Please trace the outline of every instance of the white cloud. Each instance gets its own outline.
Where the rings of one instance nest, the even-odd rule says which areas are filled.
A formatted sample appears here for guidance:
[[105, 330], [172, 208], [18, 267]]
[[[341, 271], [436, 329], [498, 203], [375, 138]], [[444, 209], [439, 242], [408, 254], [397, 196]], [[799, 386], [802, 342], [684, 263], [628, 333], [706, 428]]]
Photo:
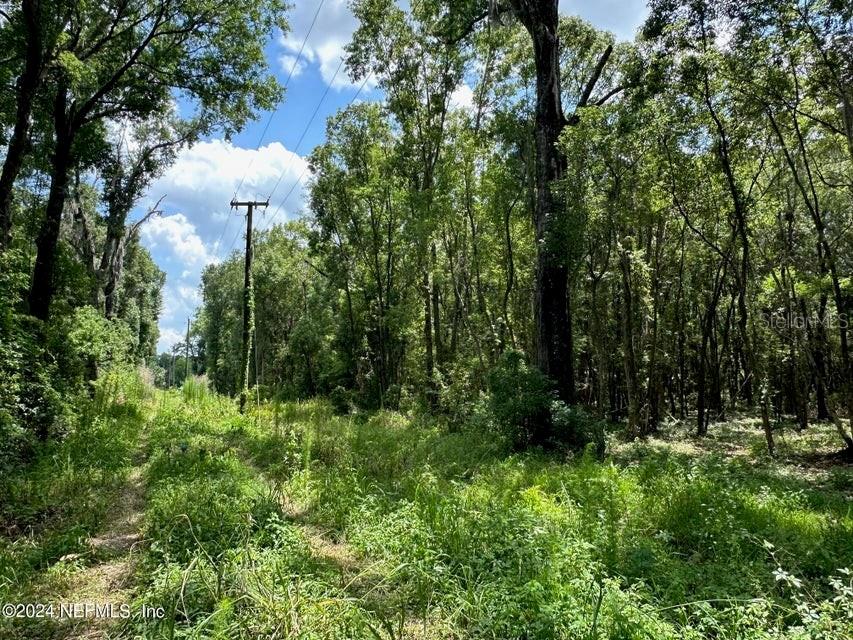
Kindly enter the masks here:
[[472, 109], [474, 105], [474, 93], [470, 86], [464, 83], [462, 83], [454, 90], [450, 97], [450, 107], [457, 109]]
[[215, 261], [215, 257], [210, 253], [200, 237], [196, 232], [196, 228], [183, 213], [152, 218], [142, 227], [141, 236], [149, 249], [156, 250], [160, 248], [167, 248], [171, 253], [170, 257], [187, 266], [203, 266]]
[[[167, 213], [147, 222], [140, 230], [141, 240], [167, 275], [160, 321], [161, 336], [157, 346], [161, 352], [169, 349], [176, 336], [183, 335], [187, 318], [193, 316], [200, 301], [198, 286], [203, 268], [220, 260], [237, 245], [242, 237], [245, 209], [238, 213], [231, 210], [230, 202], [236, 191], [238, 200], [265, 199], [274, 189], [267, 212], [258, 211], [255, 218], [256, 228], [263, 229], [269, 226], [273, 214], [275, 223], [285, 222], [303, 208], [304, 180], [297, 182], [300, 176], [307, 175], [307, 160], [276, 142], [256, 150], [237, 147], [222, 140], [210, 140], [181, 151], [177, 160], [162, 177], [153, 183], [139, 207], [142, 212], [164, 195], [160, 208]], [[284, 202], [289, 191], [291, 196]]]
[[294, 54], [284, 53], [279, 56], [278, 60], [282, 71], [286, 74], [285, 78], [289, 77], [294, 78], [299, 77], [304, 71], [307, 66], [307, 62], [304, 57], [299, 58]]
[[171, 350], [172, 345], [184, 342], [186, 337], [185, 334], [177, 330], [170, 328], [165, 328], [161, 326], [158, 344], [158, 353], [166, 352]]
[[[257, 150], [238, 147], [222, 140], [211, 140], [182, 151], [175, 163], [148, 191], [148, 199], [153, 202], [162, 195], [166, 196], [162, 206], [185, 213], [185, 218], [199, 229], [199, 235], [207, 242], [210, 253], [223, 257], [238, 230], [233, 220], [239, 215], [231, 210], [230, 203], [236, 191], [237, 200], [264, 200], [271, 194], [268, 212], [257, 215], [257, 224], [263, 227], [265, 218], [280, 210], [275, 216], [276, 222], [282, 222], [303, 208], [303, 183], [296, 184], [298, 178], [307, 172], [307, 161], [302, 157], [286, 149], [281, 143], [273, 142]], [[284, 199], [292, 188], [292, 193], [285, 203]]]
[[[347, 0], [326, 0], [322, 7], [302, 53], [302, 60], [319, 66], [319, 70], [324, 82], [337, 89], [354, 86], [343, 67], [335, 74], [345, 53], [344, 48], [349, 42], [359, 23], [349, 9]], [[296, 3], [290, 15], [291, 31], [279, 41], [285, 52], [279, 60], [292, 56], [289, 63], [283, 66], [285, 73], [289, 73], [293, 58], [297, 55], [317, 10], [316, 3]]]

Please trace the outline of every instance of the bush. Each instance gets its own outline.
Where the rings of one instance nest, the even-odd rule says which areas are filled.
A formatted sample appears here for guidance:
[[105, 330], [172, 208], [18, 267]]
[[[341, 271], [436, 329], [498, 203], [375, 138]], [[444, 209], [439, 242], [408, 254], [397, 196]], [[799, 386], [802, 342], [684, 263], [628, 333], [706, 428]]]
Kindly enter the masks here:
[[350, 412], [352, 403], [351, 392], [339, 385], [333, 389], [329, 395], [329, 400], [336, 415], [346, 415]]
[[580, 448], [590, 445], [594, 446], [595, 451], [599, 458], [603, 456], [605, 451], [605, 422], [590, 415], [580, 408], [568, 406], [562, 401], [555, 399], [550, 403], [550, 414], [552, 429], [552, 438], [554, 442]]
[[508, 351], [502, 355], [497, 365], [489, 374], [490, 408], [495, 424], [502, 435], [506, 437], [514, 447], [522, 448], [532, 444], [543, 444], [548, 437], [550, 429], [550, 406], [552, 398], [550, 381], [540, 372], [526, 363], [522, 354], [517, 351]]

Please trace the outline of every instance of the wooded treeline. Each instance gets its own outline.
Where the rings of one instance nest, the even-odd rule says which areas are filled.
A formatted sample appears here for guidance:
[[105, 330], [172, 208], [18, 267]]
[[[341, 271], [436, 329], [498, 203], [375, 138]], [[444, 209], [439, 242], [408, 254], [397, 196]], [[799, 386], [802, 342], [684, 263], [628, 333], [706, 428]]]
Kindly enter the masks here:
[[[465, 420], [490, 397], [495, 414], [506, 415], [523, 442], [585, 441], [580, 427], [564, 425], [567, 408], [583, 408], [602, 419], [627, 422], [629, 435], [649, 434], [670, 417], [691, 420], [700, 434], [734, 411], [760, 409], [767, 425], [787, 414], [802, 428], [811, 420], [833, 420], [849, 451], [853, 451], [853, 367], [849, 333], [853, 207], [853, 8], [841, 0], [656, 1], [636, 42], [622, 43], [578, 19], [559, 15], [557, 0], [423, 0], [404, 10], [390, 0], [356, 0], [351, 7], [360, 24], [347, 48], [346, 65], [353, 81], [377, 84], [382, 102], [356, 102], [328, 120], [326, 141], [312, 152], [310, 192], [305, 219], [258, 235], [254, 278], [257, 319], [251, 378], [268, 395], [332, 394], [342, 406], [419, 406], [432, 413]], [[267, 69], [263, 45], [273, 31], [287, 29], [281, 0], [218, 3], [205, 0], [110, 0], [106, 2], [19, 0], [0, 13], [3, 166], [0, 175], [0, 258], [3, 262], [0, 374], [2, 428], [12, 438], [47, 437], [61, 423], [62, 397], [85, 387], [105, 364], [152, 360], [163, 276], [137, 241], [139, 226], [158, 206], [128, 219], [143, 194], [182, 149], [206, 135], [232, 133], [281, 98], [281, 88]], [[242, 257], [236, 255], [203, 275], [204, 304], [194, 328], [196, 365], [223, 393], [239, 391]]]
[[[821, 0], [753, 2], [656, 2], [637, 42], [621, 43], [578, 19], [558, 15], [556, 2], [419, 2], [407, 13], [388, 0], [360, 0], [352, 6], [361, 24], [348, 48], [347, 66], [356, 82], [371, 73], [386, 97], [382, 103], [356, 103], [328, 120], [326, 141], [311, 154], [310, 200], [304, 221], [259, 234], [255, 246], [256, 350], [252, 376], [267, 393], [302, 397], [324, 392], [369, 408], [413, 403], [460, 419], [470, 414], [500, 370], [518, 377], [519, 390], [532, 373], [508, 353], [517, 352], [546, 375], [560, 403], [582, 407], [607, 420], [625, 420], [632, 435], [650, 434], [668, 417], [691, 420], [700, 434], [733, 412], [762, 409], [768, 424], [787, 414], [802, 428], [811, 420], [834, 420], [848, 449], [853, 443], [847, 420], [853, 413], [853, 372], [848, 321], [853, 297], [853, 10], [848, 3]], [[203, 279], [204, 307], [194, 330], [205, 370], [221, 392], [238, 391], [241, 256], [208, 268]], [[547, 427], [530, 437], [544, 442], [555, 433]], [[460, 86], [469, 87], [468, 100], [459, 107]]]
[[28, 450], [36, 435], [41, 441], [65, 430], [76, 396], [87, 393], [102, 367], [154, 364], [164, 276], [139, 241], [140, 227], [159, 212], [158, 204], [143, 208], [140, 201], [153, 181], [174, 161], [178, 152], [207, 134], [233, 134], [261, 109], [268, 109], [281, 98], [282, 89], [267, 68], [263, 46], [275, 30], [286, 30], [285, 4], [278, 0], [240, 0], [224, 3], [201, 0], [111, 0], [95, 3], [78, 0], [21, 0], [4, 4], [0, 13], [0, 85], [0, 144], [4, 150], [0, 178], [0, 439], [0, 467]]

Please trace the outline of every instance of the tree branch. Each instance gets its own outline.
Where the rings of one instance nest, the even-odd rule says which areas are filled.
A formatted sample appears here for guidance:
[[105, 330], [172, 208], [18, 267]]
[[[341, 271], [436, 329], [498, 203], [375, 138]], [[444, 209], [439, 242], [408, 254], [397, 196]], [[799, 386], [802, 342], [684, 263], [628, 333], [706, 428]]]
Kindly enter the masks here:
[[131, 225], [130, 226], [126, 237], [129, 240], [136, 236], [140, 227], [153, 216], [162, 214], [162, 210], [158, 209], [160, 204], [166, 197], [164, 194], [147, 213], [139, 220]]
[[613, 45], [608, 45], [597, 62], [596, 66], [587, 82], [579, 100], [571, 117], [566, 122], [570, 125], [576, 125], [579, 121], [579, 110], [587, 106], [588, 102], [593, 91], [613, 50]]

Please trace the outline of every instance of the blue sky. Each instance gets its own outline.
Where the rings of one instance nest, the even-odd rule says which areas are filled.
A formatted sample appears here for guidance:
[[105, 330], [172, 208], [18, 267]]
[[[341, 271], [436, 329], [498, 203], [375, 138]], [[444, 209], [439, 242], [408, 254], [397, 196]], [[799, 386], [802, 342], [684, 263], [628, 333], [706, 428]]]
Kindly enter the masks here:
[[[203, 266], [217, 262], [242, 245], [243, 217], [229, 211], [229, 200], [242, 179], [238, 197], [264, 199], [271, 194], [269, 212], [256, 217], [256, 226], [260, 228], [296, 217], [303, 208], [306, 157], [324, 138], [326, 118], [348, 104], [358, 90], [342, 70], [335, 76], [344, 48], [357, 24], [344, 0], [325, 0], [283, 100], [271, 118], [267, 112], [228, 142], [214, 137], [182, 152], [174, 166], [153, 183], [140, 204], [140, 212], [161, 198], [162, 216], [152, 219], [142, 228], [141, 239], [167, 277], [160, 321], [159, 352], [183, 340], [187, 318], [193, 316], [200, 302], [199, 283]], [[599, 28], [610, 30], [620, 39], [631, 39], [646, 15], [645, 0], [561, 0], [561, 13], [579, 15]], [[270, 68], [284, 83], [319, 5], [314, 1], [294, 0], [290, 15], [291, 32], [270, 42], [266, 49]], [[324, 93], [326, 97], [298, 147], [299, 139]], [[379, 99], [378, 92], [368, 85], [358, 99]], [[460, 86], [456, 102], [463, 105], [471, 92]]]

